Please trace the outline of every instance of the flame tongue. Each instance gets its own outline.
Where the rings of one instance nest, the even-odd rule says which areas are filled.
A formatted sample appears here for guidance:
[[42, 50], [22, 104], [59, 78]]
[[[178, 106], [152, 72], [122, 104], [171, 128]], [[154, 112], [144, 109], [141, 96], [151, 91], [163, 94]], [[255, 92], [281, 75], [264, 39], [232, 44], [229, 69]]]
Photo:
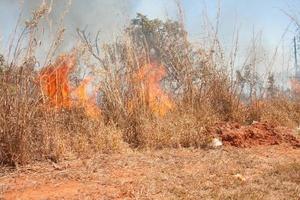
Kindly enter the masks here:
[[155, 115], [160, 116], [164, 116], [171, 108], [172, 110], [173, 105], [171, 101], [168, 96], [164, 93], [162, 89], [161, 90], [160, 82], [165, 76], [165, 70], [163, 66], [155, 64], [156, 63], [145, 64], [142, 68], [140, 68], [136, 75], [136, 79], [142, 84], [142, 86], [139, 92], [139, 96], [143, 98], [149, 108]]
[[88, 117], [95, 118], [95, 119], [99, 117], [101, 113], [100, 109], [96, 106], [96, 96], [90, 97], [87, 92], [87, 88], [88, 84], [92, 81], [92, 78], [88, 77], [89, 78], [84, 79], [76, 89], [75, 88], [74, 94], [77, 98], [77, 104], [79, 107], [83, 107]]
[[57, 60], [54, 65], [49, 66], [44, 70], [41, 72], [40, 77], [40, 82], [43, 93], [49, 98], [49, 101], [51, 105], [57, 108], [70, 108], [71, 104], [70, 93], [69, 79], [69, 75], [72, 71], [73, 70], [75, 65], [76, 65], [76, 60], [75, 56], [70, 55], [72, 56], [60, 56]]
[[[76, 57], [73, 55], [65, 55], [58, 58], [54, 65], [49, 66], [41, 72], [40, 77], [41, 88], [44, 94], [48, 97], [50, 105], [59, 108], [70, 108], [74, 106], [83, 107], [88, 116], [94, 118], [98, 118], [101, 114], [100, 110], [97, 106], [95, 96], [90, 98], [87, 92], [87, 87], [92, 79], [88, 78], [82, 81], [78, 87], [71, 92], [69, 78], [70, 73], [74, 70], [76, 63]], [[165, 76], [165, 71], [164, 67], [155, 63], [151, 63], [145, 65], [138, 70], [134, 77], [135, 82], [142, 86], [138, 91], [138, 96], [155, 115], [160, 116], [164, 116], [169, 110], [173, 108], [173, 104], [167, 95], [161, 90], [160, 82]], [[75, 98], [75, 103], [71, 96], [73, 95]]]
[[[74, 70], [76, 63], [76, 57], [74, 54], [68, 55], [60, 56], [54, 64], [47, 67], [41, 72], [40, 77], [40, 83], [42, 91], [49, 99], [50, 107], [54, 107], [60, 109], [64, 108], [68, 109], [75, 106], [78, 107], [83, 107], [87, 115], [90, 117], [96, 118], [100, 116], [100, 111], [96, 104], [96, 97], [89, 98], [87, 91], [87, 86], [90, 82], [92, 78], [88, 78], [82, 81], [79, 86], [71, 91], [69, 80], [70, 73]], [[70, 97], [75, 96], [76, 101]]]

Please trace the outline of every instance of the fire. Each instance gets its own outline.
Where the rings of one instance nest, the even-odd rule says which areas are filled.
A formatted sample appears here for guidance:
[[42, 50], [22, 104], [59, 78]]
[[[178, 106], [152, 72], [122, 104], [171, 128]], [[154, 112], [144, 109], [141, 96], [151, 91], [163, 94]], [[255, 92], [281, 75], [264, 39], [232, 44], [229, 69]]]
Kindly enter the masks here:
[[72, 107], [83, 107], [88, 117], [96, 118], [100, 116], [100, 109], [97, 107], [95, 97], [89, 97], [87, 91], [87, 87], [91, 80], [91, 78], [84, 79], [77, 88], [71, 88], [69, 78], [70, 74], [74, 69], [76, 65], [76, 57], [74, 53], [69, 55], [64, 55], [60, 56], [54, 64], [47, 67], [41, 72], [39, 77], [40, 81], [40, 85], [43, 93], [47, 98], [50, 105], [50, 107], [54, 107], [60, 109], [64, 108], [69, 109]]
[[89, 78], [84, 79], [80, 84], [75, 90], [74, 93], [77, 98], [77, 105], [80, 107], [84, 108], [87, 115], [88, 116], [95, 119], [99, 117], [101, 113], [99, 108], [96, 105], [96, 99], [95, 95], [92, 97], [89, 96], [87, 92], [87, 87], [90, 82], [91, 82], [92, 78], [89, 77]]
[[155, 63], [150, 63], [143, 66], [143, 67], [139, 69], [135, 76], [136, 81], [140, 83], [142, 87], [140, 88], [139, 93], [139, 98], [143, 98], [142, 99], [153, 113], [158, 116], [164, 116], [173, 106], [173, 104], [167, 95], [162, 90], [160, 85], [160, 81], [164, 78], [166, 73], [164, 67]]
[[40, 84], [43, 92], [45, 96], [49, 98], [49, 103], [53, 106], [57, 108], [70, 108], [71, 106], [71, 101], [69, 81], [69, 75], [72, 71], [74, 68], [76, 64], [76, 57], [73, 55], [69, 56], [67, 55], [63, 55], [65, 56], [60, 56], [54, 64], [49, 66], [44, 70], [41, 73], [39, 79], [40, 77]]
[[[74, 69], [76, 65], [76, 57], [73, 53], [69, 55], [60, 56], [54, 64], [47, 67], [40, 74], [39, 78], [41, 87], [43, 94], [47, 97], [50, 107], [69, 109], [73, 107], [79, 107], [84, 108], [86, 115], [92, 118], [97, 118], [102, 114], [96, 103], [96, 95], [89, 97], [87, 89], [93, 78], [90, 77], [82, 81], [77, 88], [71, 88], [69, 78], [70, 74]], [[166, 73], [164, 67], [154, 62], [153, 63], [147, 64], [140, 68], [134, 75], [134, 83], [139, 85], [138, 94], [139, 101], [143, 101], [150, 111], [159, 116], [164, 116], [169, 110], [173, 108], [173, 103], [161, 88], [160, 81], [164, 78]], [[128, 105], [132, 105], [131, 101]]]

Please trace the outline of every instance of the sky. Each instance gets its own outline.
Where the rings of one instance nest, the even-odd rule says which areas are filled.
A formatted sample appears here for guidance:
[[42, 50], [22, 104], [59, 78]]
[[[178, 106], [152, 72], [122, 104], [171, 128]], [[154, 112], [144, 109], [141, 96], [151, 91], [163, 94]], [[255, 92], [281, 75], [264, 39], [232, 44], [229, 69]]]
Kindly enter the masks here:
[[[232, 35], [231, 34], [235, 24], [241, 26], [243, 32], [251, 32], [254, 27], [257, 30], [262, 30], [268, 37], [268, 39], [272, 44], [277, 43], [288, 25], [290, 21], [289, 17], [285, 15], [283, 11], [289, 12], [293, 12], [292, 7], [300, 7], [300, 0], [224, 0], [220, 0], [221, 13], [220, 22], [222, 34]], [[215, 17], [217, 12], [218, 4], [218, 0], [183, 0], [182, 3], [184, 10], [185, 20], [187, 28], [192, 36], [196, 37], [199, 35], [201, 22], [201, 17], [203, 10], [207, 10], [208, 14], [211, 18]], [[145, 14], [151, 17], [163, 17], [166, 15], [166, 11], [169, 11], [169, 14], [177, 11], [172, 0], [140, 0], [137, 5], [136, 10]]]
[[[262, 63], [257, 70], [262, 74], [266, 74], [269, 70], [275, 72], [276, 76], [283, 84], [287, 83], [289, 78], [294, 71], [293, 66], [293, 38], [296, 33], [296, 28], [295, 24], [291, 22], [291, 18], [286, 13], [293, 15], [299, 12], [300, 4], [300, 0], [213, 0], [182, 0], [186, 29], [188, 30], [190, 39], [196, 44], [203, 39], [203, 30], [202, 25], [203, 13], [207, 13], [211, 22], [215, 24], [219, 6], [220, 8], [219, 36], [222, 40], [223, 48], [229, 51], [234, 45], [232, 41], [233, 34], [236, 27], [239, 31], [239, 43], [240, 53], [239, 57], [242, 63], [247, 52], [247, 50], [253, 37], [253, 33], [257, 33], [261, 32], [262, 40], [262, 50], [268, 57], [266, 63]], [[171, 14], [177, 11], [172, 0], [154, 0], [150, 1], [146, 0], [141, 0], [137, 5], [136, 10], [151, 17], [175, 17]], [[277, 49], [277, 55], [273, 56]], [[267, 64], [272, 67], [266, 67]]]
[[[220, 18], [219, 35], [225, 48], [231, 49], [232, 43], [232, 35], [235, 27], [238, 27], [240, 36], [240, 46], [246, 48], [251, 40], [254, 31], [257, 32], [262, 31], [263, 43], [267, 52], [273, 52], [280, 43], [289, 51], [292, 47], [292, 39], [295, 33], [295, 26], [292, 24], [287, 28], [291, 20], [284, 12], [293, 14], [297, 12], [296, 8], [300, 8], [300, 0], [197, 0], [180, 0], [184, 13], [185, 26], [189, 34], [189, 37], [194, 44], [203, 39], [203, 30], [202, 25], [203, 14], [206, 13], [212, 23], [215, 23], [216, 16], [218, 9], [218, 5], [220, 5]], [[158, 18], [165, 19], [167, 18], [176, 19], [178, 11], [175, 0], [91, 0], [87, 1], [79, 0], [73, 0], [73, 1], [65, 20], [67, 30], [69, 35], [70, 41], [74, 40], [76, 36], [75, 32], [76, 28], [86, 28], [93, 34], [99, 29], [104, 42], [116, 36], [136, 14], [138, 12], [142, 13], [151, 18]], [[0, 0], [0, 34], [2, 50], [6, 48], [8, 39], [15, 26], [20, 11], [18, 8], [19, 0]], [[24, 16], [28, 18], [33, 8], [37, 6], [41, 0], [24, 0]], [[56, 23], [59, 15], [53, 13], [53, 23]], [[54, 0], [57, 4], [62, 4], [63, 0]], [[63, 11], [63, 5], [58, 5], [57, 9]], [[280, 40], [285, 32], [283, 41]], [[71, 44], [66, 46], [71, 49]]]
[[[273, 44], [277, 42], [291, 20], [284, 14], [282, 10], [289, 12], [294, 8], [300, 7], [300, 0], [221, 0], [221, 26], [222, 34], [230, 35], [235, 24], [238, 24], [244, 32], [251, 32], [253, 27], [257, 30], [263, 30], [264, 34], [268, 36], [269, 42]], [[76, 16], [76, 20], [89, 18], [86, 16], [103, 15], [100, 13], [105, 13], [106, 17], [102, 17], [96, 21], [102, 21], [110, 15], [114, 16], [113, 25], [121, 26], [116, 22], [121, 21], [124, 23], [124, 18], [134, 17], [136, 12], [140, 12], [147, 15], [152, 18], [166, 18], [167, 16], [172, 18], [176, 17], [177, 8], [173, 0], [104, 0], [91, 0], [87, 1], [77, 0], [73, 0], [74, 5], [70, 9], [71, 15]], [[201, 30], [201, 16], [206, 9], [210, 17], [215, 17], [217, 10], [218, 0], [181, 0], [184, 11], [186, 26], [191, 36], [197, 38]], [[0, 31], [3, 35], [7, 36], [12, 30], [19, 14], [18, 5], [18, 0], [0, 0]], [[31, 4], [31, 6], [27, 6], [29, 14], [31, 9], [38, 5], [41, 0], [23, 0], [26, 8], [26, 4]], [[114, 13], [107, 13], [106, 8], [110, 11], [115, 7]], [[89, 25], [97, 26], [97, 22]], [[90, 24], [88, 20], [82, 23]], [[54, 2], [64, 2], [62, 1], [54, 0]]]

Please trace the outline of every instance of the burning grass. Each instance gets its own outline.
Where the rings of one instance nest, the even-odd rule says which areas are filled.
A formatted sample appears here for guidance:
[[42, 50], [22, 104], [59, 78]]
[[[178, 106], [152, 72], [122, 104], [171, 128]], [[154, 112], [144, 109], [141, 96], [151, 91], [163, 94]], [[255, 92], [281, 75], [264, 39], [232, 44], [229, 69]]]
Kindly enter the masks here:
[[[23, 46], [19, 44], [15, 46], [16, 55], [13, 59], [1, 57], [0, 80], [0, 163], [16, 165], [38, 160], [49, 159], [56, 161], [71, 156], [85, 156], [98, 152], [116, 152], [129, 147], [155, 149], [189, 147], [199, 148], [207, 146], [213, 136], [208, 130], [218, 122], [237, 122], [241, 124], [251, 124], [254, 120], [293, 128], [299, 125], [300, 107], [298, 101], [291, 97], [282, 97], [283, 91], [273, 87], [263, 88], [262, 93], [254, 92], [258, 86], [253, 68], [237, 72], [237, 77], [233, 77], [232, 72], [228, 69], [233, 69], [234, 58], [226, 57], [221, 47], [217, 45], [219, 41], [215, 33], [208, 48], [194, 48], [189, 41], [182, 23], [169, 20], [165, 22], [158, 20], [151, 20], [139, 13], [124, 32], [124, 37], [111, 44], [106, 44], [100, 49], [98, 44], [93, 44], [85, 31], [78, 31], [79, 43], [72, 52], [57, 57], [53, 63], [51, 55], [45, 63], [50, 63], [40, 68], [36, 67], [40, 62], [36, 61], [32, 40]], [[25, 27], [32, 39], [41, 27], [37, 24], [45, 12], [43, 8], [33, 25]], [[86, 66], [93, 66], [88, 76], [83, 78], [79, 68], [89, 69]], [[55, 55], [54, 51], [58, 47], [52, 47], [48, 54]], [[22, 34], [18, 41], [27, 41]], [[245, 63], [250, 66], [256, 63]]]
[[59, 57], [53, 65], [47, 67], [40, 72], [40, 76], [39, 78], [40, 82], [41, 90], [44, 95], [45, 99], [44, 101], [50, 104], [49, 106], [52, 106], [58, 108], [71, 108], [71, 89], [69, 83], [69, 77], [76, 64], [76, 57], [73, 55], [64, 55]]

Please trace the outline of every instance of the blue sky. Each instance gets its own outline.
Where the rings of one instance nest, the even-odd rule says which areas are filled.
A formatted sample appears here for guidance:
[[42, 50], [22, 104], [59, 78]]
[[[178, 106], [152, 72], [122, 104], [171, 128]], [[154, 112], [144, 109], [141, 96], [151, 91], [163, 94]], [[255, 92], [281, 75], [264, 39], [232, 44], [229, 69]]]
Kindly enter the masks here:
[[[292, 46], [292, 39], [295, 34], [295, 25], [291, 23], [291, 19], [283, 12], [287, 12], [292, 15], [298, 12], [296, 8], [300, 8], [300, 0], [220, 0], [220, 6], [221, 12], [220, 21], [219, 36], [225, 49], [229, 49], [233, 47], [232, 37], [236, 25], [239, 30], [239, 35], [240, 39], [239, 46], [245, 55], [248, 47], [252, 38], [253, 32], [262, 32], [262, 41], [263, 49], [269, 57], [267, 62], [275, 61], [272, 65], [272, 70], [278, 73], [278, 76], [285, 84], [289, 76], [293, 71], [293, 61], [291, 56]], [[191, 40], [196, 42], [200, 39], [203, 31], [201, 27], [203, 12], [205, 10], [212, 23], [215, 23], [216, 16], [218, 8], [218, 0], [182, 0], [185, 18], [185, 23]], [[165, 17], [167, 12], [169, 17], [175, 17], [171, 14], [176, 12], [176, 7], [173, 0], [141, 0], [137, 5], [136, 10], [151, 17]], [[265, 65], [261, 65], [259, 71], [263, 73], [267, 72]], [[277, 47], [279, 47], [275, 58], [272, 57]], [[239, 57], [243, 59], [243, 53]]]
[[[290, 19], [284, 14], [282, 10], [289, 12], [293, 12], [293, 8], [300, 7], [300, 1], [294, 0], [221, 0], [221, 10], [220, 33], [224, 38], [232, 36], [232, 32], [235, 24], [240, 27], [240, 33], [246, 37], [251, 35], [253, 29], [257, 31], [263, 31], [266, 40], [265, 42], [271, 45], [277, 45], [282, 35], [290, 22]], [[192, 38], [197, 38], [201, 33], [201, 17], [203, 10], [207, 10], [212, 22], [216, 15], [218, 4], [218, 0], [183, 0], [182, 4], [184, 8], [185, 20], [186, 26]], [[136, 10], [146, 14], [151, 17], [166, 17], [166, 11], [168, 11], [169, 16], [175, 16], [171, 14], [177, 10], [172, 0], [141, 0], [137, 5]], [[290, 29], [289, 34], [292, 34], [293, 29]]]

